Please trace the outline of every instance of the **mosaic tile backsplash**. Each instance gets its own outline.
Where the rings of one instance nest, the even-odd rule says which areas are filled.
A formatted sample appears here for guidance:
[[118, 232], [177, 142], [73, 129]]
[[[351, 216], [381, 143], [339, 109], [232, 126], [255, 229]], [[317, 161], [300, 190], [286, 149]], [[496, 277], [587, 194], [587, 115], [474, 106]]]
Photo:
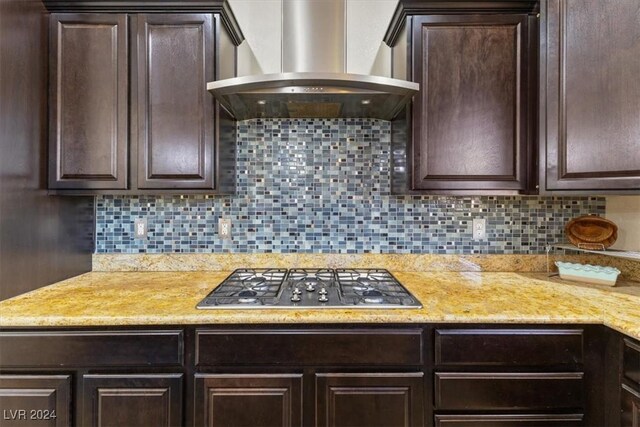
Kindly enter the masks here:
[[[605, 199], [601, 197], [467, 197], [399, 196], [390, 194], [390, 123], [385, 121], [353, 119], [317, 120], [270, 119], [239, 122], [237, 153], [237, 194], [233, 196], [98, 196], [96, 203], [96, 252], [101, 253], [221, 252], [331, 253], [541, 254], [548, 243], [562, 240], [564, 224], [573, 217], [585, 214], [605, 214]], [[472, 218], [487, 218], [487, 240], [478, 242], [472, 239]], [[221, 240], [216, 236], [219, 217], [231, 218], [233, 240]], [[132, 236], [135, 218], [147, 218], [149, 234], [147, 240], [137, 240]]]

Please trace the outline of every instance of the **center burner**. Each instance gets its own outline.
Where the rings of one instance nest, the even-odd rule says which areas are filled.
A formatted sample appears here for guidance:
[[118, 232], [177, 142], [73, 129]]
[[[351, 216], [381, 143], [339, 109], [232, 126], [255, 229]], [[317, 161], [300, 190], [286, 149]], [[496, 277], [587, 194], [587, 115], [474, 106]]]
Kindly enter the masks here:
[[391, 273], [383, 269], [240, 269], [235, 271], [197, 305], [197, 309], [278, 308], [420, 308], [421, 304]]

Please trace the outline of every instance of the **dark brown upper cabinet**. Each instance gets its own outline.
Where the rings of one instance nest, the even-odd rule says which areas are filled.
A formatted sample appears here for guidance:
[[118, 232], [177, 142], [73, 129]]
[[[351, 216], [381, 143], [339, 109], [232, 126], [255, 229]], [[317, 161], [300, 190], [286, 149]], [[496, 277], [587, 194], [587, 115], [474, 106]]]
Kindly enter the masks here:
[[50, 110], [49, 187], [56, 189], [127, 189], [128, 101], [128, 65], [127, 14], [86, 14], [52, 14], [50, 20]]
[[540, 104], [541, 164], [540, 173], [542, 190], [589, 194], [640, 193], [640, 77], [640, 2], [636, 0], [548, 0], [541, 3], [541, 77]]
[[214, 101], [206, 89], [206, 82], [214, 80], [214, 58], [215, 52], [212, 14], [141, 14], [136, 16], [137, 22], [138, 52], [137, 65], [138, 87], [137, 96], [138, 120], [138, 187], [142, 189], [159, 188], [213, 188], [214, 182], [213, 166], [214, 114]]
[[420, 83], [420, 91], [405, 115], [400, 115], [392, 124], [392, 192], [399, 193], [448, 194], [525, 194], [535, 192], [536, 180], [536, 153], [535, 146], [537, 55], [537, 2], [419, 2], [403, 0], [399, 5], [385, 40], [392, 48], [392, 76]]
[[242, 35], [228, 6], [222, 1], [194, 2], [166, 2], [161, 9], [148, 2], [107, 2], [45, 2], [49, 10], [73, 13], [52, 13], [51, 18], [51, 47], [50, 62], [51, 114], [50, 173], [49, 188], [58, 194], [146, 194], [233, 193], [235, 186], [235, 122], [205, 88], [208, 81], [235, 76], [236, 46], [242, 42]]

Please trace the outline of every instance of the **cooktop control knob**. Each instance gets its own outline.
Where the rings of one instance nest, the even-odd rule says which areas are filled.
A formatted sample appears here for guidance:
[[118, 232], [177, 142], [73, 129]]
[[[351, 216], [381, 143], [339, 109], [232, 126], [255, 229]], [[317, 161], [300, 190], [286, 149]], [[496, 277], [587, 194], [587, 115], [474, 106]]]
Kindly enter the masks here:
[[299, 295], [303, 292], [300, 289], [296, 287], [295, 289], [294, 287], [293, 294], [295, 295]]
[[315, 286], [311, 283], [307, 285], [306, 290], [309, 292], [314, 292], [315, 290]]
[[322, 303], [329, 301], [328, 300], [328, 296], [327, 298], [326, 294], [321, 294], [319, 297], [318, 301]]
[[294, 293], [291, 297], [291, 301], [293, 302], [297, 302], [301, 301], [301, 299], [299, 295]]
[[320, 295], [327, 295], [328, 291], [327, 293], [326, 287], [325, 289], [324, 287], [320, 289], [319, 292]]

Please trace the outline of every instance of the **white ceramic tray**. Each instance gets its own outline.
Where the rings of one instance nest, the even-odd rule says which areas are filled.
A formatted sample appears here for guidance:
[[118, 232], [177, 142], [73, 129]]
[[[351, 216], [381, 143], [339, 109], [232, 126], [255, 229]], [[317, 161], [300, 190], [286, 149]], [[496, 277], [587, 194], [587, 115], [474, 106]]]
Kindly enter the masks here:
[[556, 261], [555, 264], [558, 268], [560, 278], [567, 280], [579, 281], [589, 283], [611, 286], [614, 286], [621, 271], [616, 268], [610, 267], [597, 266], [586, 264], [571, 263]]

